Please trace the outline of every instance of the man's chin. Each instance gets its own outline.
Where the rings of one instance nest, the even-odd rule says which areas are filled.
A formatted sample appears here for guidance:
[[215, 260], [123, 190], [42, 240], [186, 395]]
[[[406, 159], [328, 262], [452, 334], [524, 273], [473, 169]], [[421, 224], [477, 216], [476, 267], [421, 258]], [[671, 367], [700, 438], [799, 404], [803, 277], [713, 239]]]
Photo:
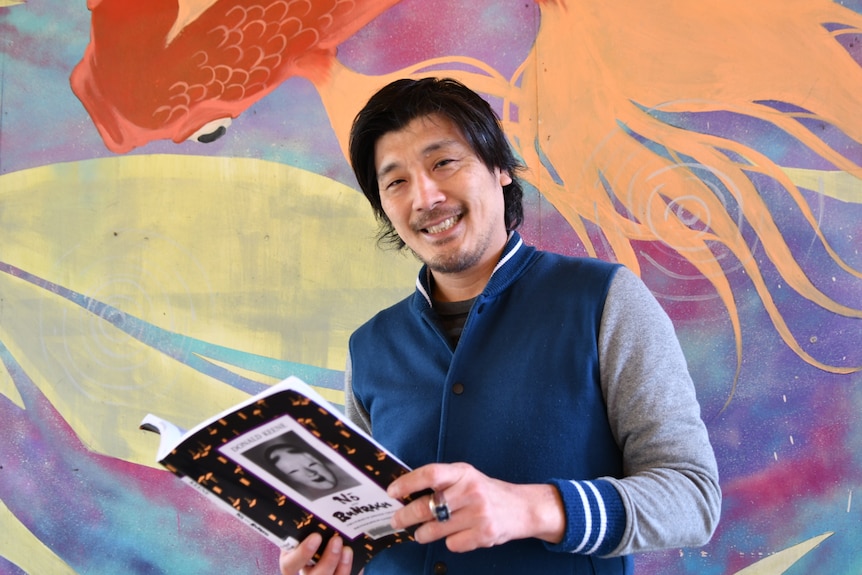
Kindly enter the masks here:
[[431, 260], [423, 262], [434, 272], [444, 274], [455, 274], [463, 272], [471, 268], [477, 264], [479, 258], [473, 256], [457, 254], [457, 255], [446, 257], [441, 256]]

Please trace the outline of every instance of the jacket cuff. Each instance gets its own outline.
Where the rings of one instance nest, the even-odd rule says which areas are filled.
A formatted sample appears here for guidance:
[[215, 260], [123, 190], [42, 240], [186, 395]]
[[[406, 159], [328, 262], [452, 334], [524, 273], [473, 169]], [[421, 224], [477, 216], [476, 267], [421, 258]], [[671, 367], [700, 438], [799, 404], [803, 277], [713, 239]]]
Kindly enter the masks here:
[[603, 556], [611, 553], [620, 544], [626, 523], [626, 515], [621, 496], [613, 485], [607, 480], [578, 481], [557, 479], [553, 479], [548, 482], [557, 488], [562, 498], [566, 520], [566, 528], [562, 541], [557, 544], [544, 543], [549, 550], [554, 551]]

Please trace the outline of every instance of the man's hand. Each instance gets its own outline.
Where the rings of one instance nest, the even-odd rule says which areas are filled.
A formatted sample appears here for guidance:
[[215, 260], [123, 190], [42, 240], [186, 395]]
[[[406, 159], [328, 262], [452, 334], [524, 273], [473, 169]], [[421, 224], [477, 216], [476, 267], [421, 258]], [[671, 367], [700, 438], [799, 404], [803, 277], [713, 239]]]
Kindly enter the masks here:
[[298, 547], [290, 551], [281, 550], [279, 564], [282, 575], [349, 575], [352, 567], [353, 553], [351, 548], [343, 545], [343, 541], [338, 535], [331, 538], [319, 561], [313, 566], [308, 566], [322, 542], [322, 536], [315, 532], [306, 538]]
[[403, 529], [412, 525], [420, 525], [413, 537], [422, 544], [445, 538], [447, 547], [453, 552], [463, 552], [496, 545], [512, 540], [533, 537], [556, 544], [562, 539], [565, 528], [565, 517], [561, 499], [556, 488], [549, 484], [518, 485], [489, 478], [467, 463], [425, 465], [395, 480], [387, 490], [391, 497], [400, 499], [426, 489], [431, 489], [444, 499], [451, 513], [450, 520], [438, 522], [429, 505], [431, 496], [421, 497], [396, 512], [391, 523], [395, 529]]

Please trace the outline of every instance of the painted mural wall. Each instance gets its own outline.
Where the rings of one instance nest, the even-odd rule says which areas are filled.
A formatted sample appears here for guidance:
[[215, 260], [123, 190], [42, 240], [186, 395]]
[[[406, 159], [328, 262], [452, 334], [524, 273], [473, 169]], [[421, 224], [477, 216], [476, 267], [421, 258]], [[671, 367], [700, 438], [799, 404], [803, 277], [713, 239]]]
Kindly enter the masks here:
[[678, 0], [556, 1], [338, 0], [0, 0], [0, 574], [275, 573], [277, 550], [153, 464], [157, 438], [137, 429], [143, 415], [151, 411], [187, 427], [292, 373], [305, 379], [338, 404], [349, 332], [377, 310], [412, 291], [416, 262], [375, 248], [372, 212], [356, 190], [344, 153], [351, 117], [374, 90], [398, 76], [452, 75], [487, 95], [500, 114], [512, 144], [529, 166], [524, 237], [541, 248], [623, 262], [641, 275], [672, 317], [686, 353], [719, 461], [725, 501], [721, 526], [706, 547], [645, 554], [636, 561], [638, 574], [857, 574], [862, 572], [862, 9], [861, 0]]

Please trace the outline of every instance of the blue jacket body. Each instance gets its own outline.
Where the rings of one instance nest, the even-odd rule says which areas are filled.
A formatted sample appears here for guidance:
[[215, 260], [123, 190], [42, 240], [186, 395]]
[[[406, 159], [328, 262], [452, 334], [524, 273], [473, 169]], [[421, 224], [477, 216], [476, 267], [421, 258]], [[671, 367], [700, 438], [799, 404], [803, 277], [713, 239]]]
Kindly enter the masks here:
[[[458, 345], [454, 348], [441, 329], [431, 306], [427, 269], [422, 268], [415, 293], [372, 318], [351, 336], [352, 390], [357, 402], [369, 415], [374, 437], [413, 468], [432, 462], [468, 462], [490, 477], [515, 483], [554, 483], [556, 479], [579, 480], [623, 476], [621, 452], [612, 435], [600, 385], [597, 339], [605, 297], [618, 266], [593, 259], [572, 258], [533, 249], [513, 233], [500, 264], [470, 311]], [[384, 551], [367, 566], [365, 575], [439, 573], [452, 575], [513, 574], [621, 574], [633, 572], [630, 557], [601, 558], [596, 554], [557, 552], [539, 540], [524, 540], [467, 553], [449, 553], [443, 541], [427, 545], [410, 543]]]

